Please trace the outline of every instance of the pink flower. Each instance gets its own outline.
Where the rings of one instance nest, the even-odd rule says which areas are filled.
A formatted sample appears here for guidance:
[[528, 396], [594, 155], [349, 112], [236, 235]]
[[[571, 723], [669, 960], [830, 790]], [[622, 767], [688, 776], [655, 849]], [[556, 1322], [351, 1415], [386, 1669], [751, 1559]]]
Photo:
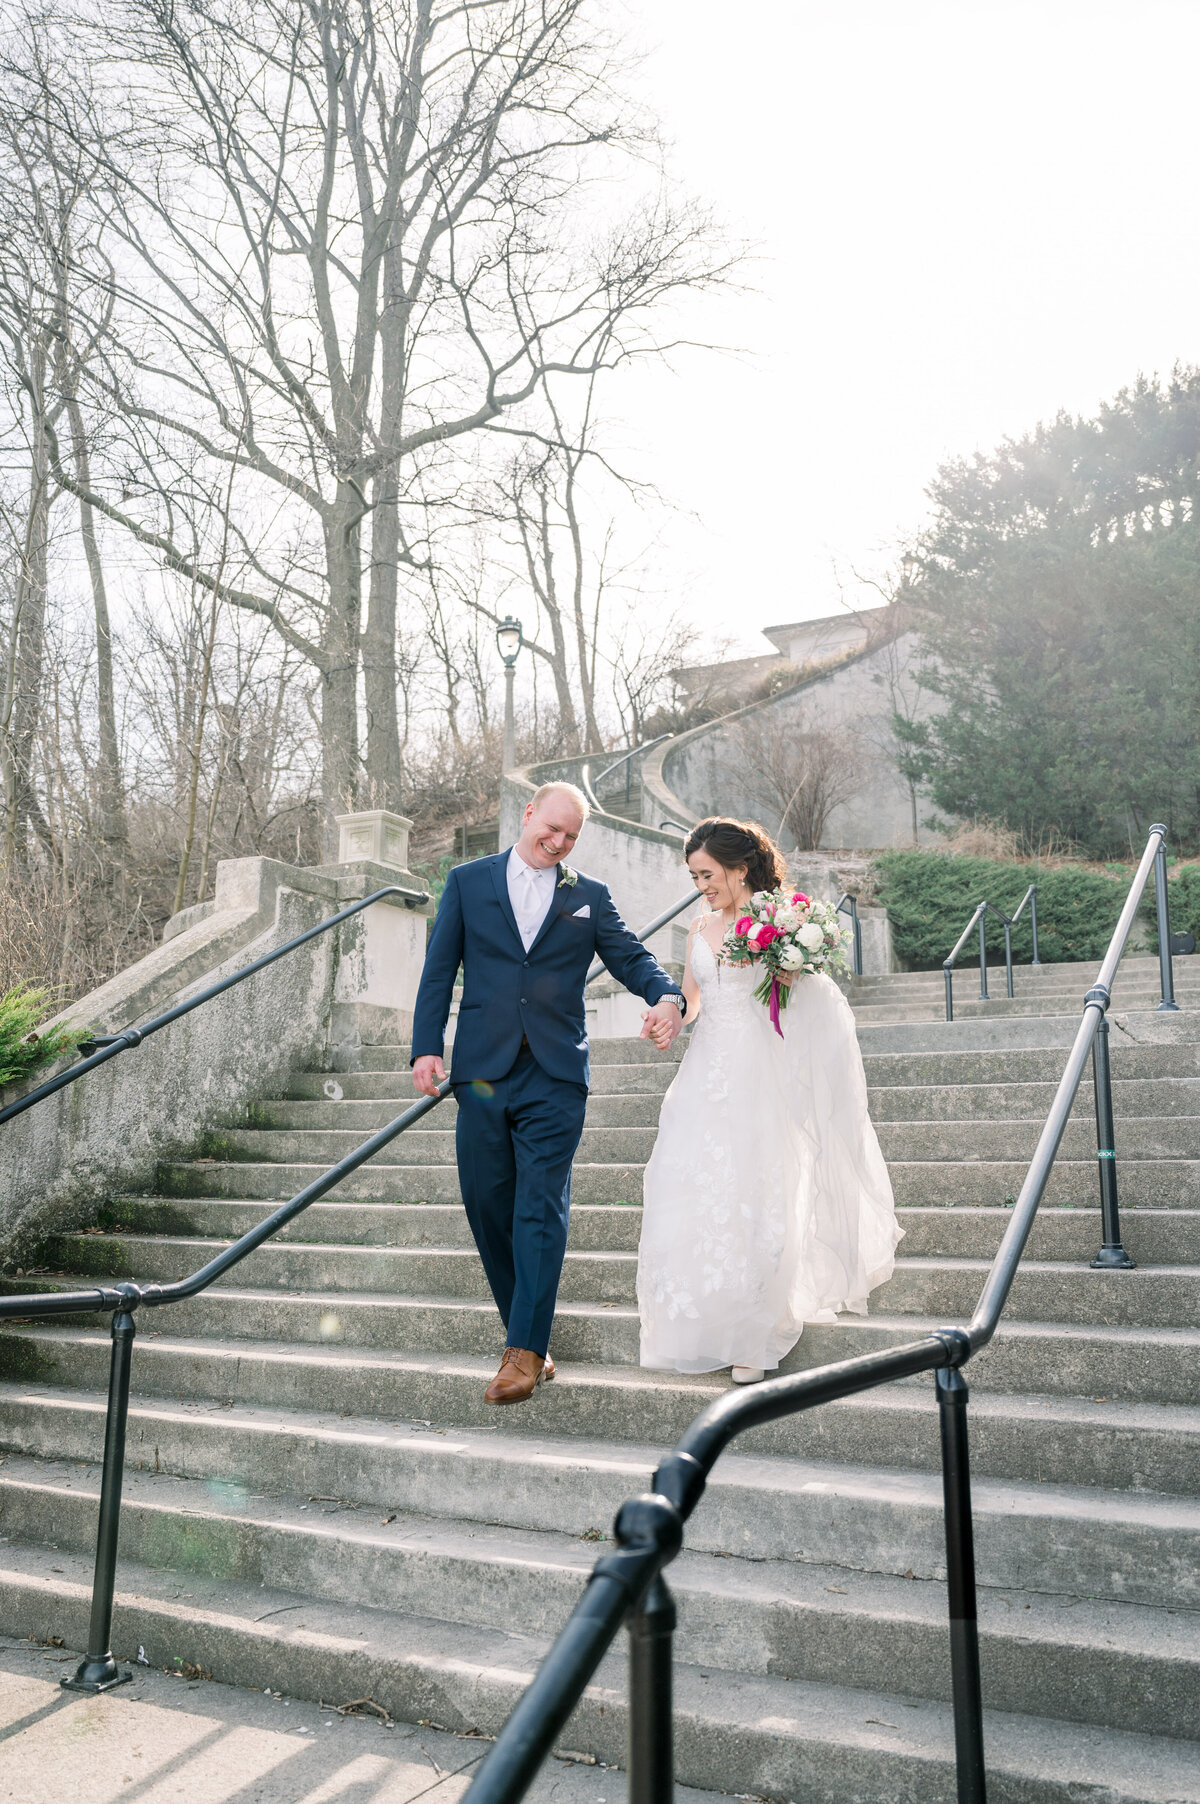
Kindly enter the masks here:
[[783, 937], [781, 930], [769, 923], [763, 923], [758, 927], [757, 931], [751, 938], [751, 943], [761, 950], [770, 945], [775, 939]]
[[753, 916], [747, 915], [742, 917], [735, 923], [734, 932], [739, 937], [745, 937], [749, 935], [750, 931], [754, 924]]
[[808, 906], [810, 902], [810, 898], [802, 892], [795, 892], [792, 897], [792, 902], [793, 906]]

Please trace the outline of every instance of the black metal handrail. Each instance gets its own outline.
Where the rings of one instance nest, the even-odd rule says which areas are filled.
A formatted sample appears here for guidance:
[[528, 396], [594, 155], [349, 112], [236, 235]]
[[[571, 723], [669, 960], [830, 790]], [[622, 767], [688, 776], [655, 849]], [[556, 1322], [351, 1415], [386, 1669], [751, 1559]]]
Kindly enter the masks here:
[[[38, 1293], [0, 1297], [0, 1318], [32, 1319], [112, 1311], [112, 1348], [93, 1587], [87, 1655], [63, 1686], [96, 1694], [128, 1681], [133, 1674], [120, 1670], [110, 1648], [133, 1341], [137, 1332], [134, 1311], [140, 1307], [156, 1308], [189, 1299], [199, 1294], [439, 1104], [452, 1089], [449, 1077], [438, 1085], [436, 1094], [419, 1100], [189, 1276], [173, 1283], [141, 1285], [129, 1282], [72, 1292]], [[163, 1025], [300, 944], [392, 891], [387, 889], [372, 896], [206, 991], [204, 995], [158, 1019], [141, 1034]], [[644, 941], [697, 900], [691, 891], [639, 932], [638, 938]], [[605, 967], [599, 962], [588, 973], [585, 986]]]
[[[1168, 935], [1163, 975], [1164, 1007], [1171, 983], [1163, 824], [1154, 825], [1095, 983], [1087, 991], [1080, 1025], [1025, 1179], [969, 1327], [946, 1327], [909, 1344], [727, 1392], [697, 1416], [671, 1454], [656, 1468], [650, 1493], [626, 1501], [614, 1520], [615, 1551], [596, 1562], [583, 1596], [509, 1718], [465, 1796], [469, 1804], [518, 1804], [624, 1623], [629, 1629], [628, 1804], [669, 1804], [674, 1794], [672, 1746], [672, 1647], [675, 1607], [661, 1574], [683, 1545], [683, 1527], [699, 1500], [716, 1459], [746, 1429], [927, 1371], [934, 1371], [941, 1441], [958, 1804], [987, 1804], [967, 1424], [969, 1390], [960, 1368], [992, 1338], [1002, 1314], [1074, 1104], [1089, 1053], [1094, 1055], [1104, 1244], [1094, 1266], [1132, 1265], [1120, 1247], [1106, 1042], [1100, 1040], [1113, 983], [1152, 865], [1156, 866], [1160, 932]], [[1105, 1091], [1106, 1126], [1101, 1123], [1101, 1089]]]
[[852, 925], [852, 973], [856, 976], [863, 975], [861, 925], [858, 913], [857, 897], [846, 892], [839, 899], [835, 905], [835, 910], [849, 915]]
[[421, 907], [431, 899], [428, 893], [391, 884], [354, 903], [231, 974], [137, 1028], [129, 1028], [114, 1036], [94, 1036], [87, 1043], [99, 1049], [24, 1095], [0, 1111], [0, 1126], [123, 1052], [140, 1045], [144, 1040], [320, 935], [326, 933], [372, 905], [390, 897], [399, 897], [407, 908]]
[[583, 766], [584, 783], [589, 797], [602, 811], [604, 805], [598, 798], [600, 786], [612, 772], [624, 766], [626, 771], [625, 788], [625, 800], [628, 805], [631, 799], [632, 761], [653, 747], [675, 736], [672, 732], [666, 732], [633, 748], [611, 764], [593, 780], [590, 774], [590, 764]]
[[973, 930], [978, 926], [981, 982], [980, 1001], [990, 1001], [987, 985], [986, 916], [990, 913], [998, 916], [1003, 925], [1005, 944], [1006, 986], [1008, 999], [1014, 997], [1012, 942], [1012, 930], [1028, 903], [1032, 934], [1032, 965], [1039, 966], [1036, 892], [1038, 887], [1035, 881], [1029, 885], [1012, 917], [1008, 917], [997, 905], [985, 900], [978, 905], [942, 968], [944, 972], [946, 1020], [953, 1021], [953, 971], [958, 957]]

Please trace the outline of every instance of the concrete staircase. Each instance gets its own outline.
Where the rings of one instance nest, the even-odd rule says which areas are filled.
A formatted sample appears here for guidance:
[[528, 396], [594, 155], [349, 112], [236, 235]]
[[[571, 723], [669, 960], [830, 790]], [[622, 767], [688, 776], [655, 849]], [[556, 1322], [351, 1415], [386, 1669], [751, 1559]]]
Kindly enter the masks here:
[[[481, 1400], [503, 1339], [458, 1205], [449, 1102], [201, 1299], [140, 1319], [114, 1642], [121, 1654], [202, 1666], [220, 1680], [338, 1702], [367, 1696], [399, 1718], [494, 1735], [579, 1593], [618, 1507], [724, 1381], [640, 1371], [634, 1293], [641, 1174], [672, 1065], [639, 1041], [599, 1041], [554, 1348], [561, 1375], [519, 1411], [491, 1412]], [[1120, 1179], [1132, 1273], [1088, 1270], [1099, 1237], [1091, 1095], [1082, 1096], [1001, 1333], [968, 1369], [989, 1771], [993, 1804], [1166, 1804], [1200, 1800], [1200, 1057], [1195, 1017], [1143, 1014], [1148, 961], [1134, 961], [1112, 1032]], [[669, 1578], [679, 1600], [677, 1766], [681, 1784], [807, 1804], [948, 1804], [954, 1793], [937, 1423], [930, 1381], [875, 1392], [747, 1436], [720, 1463]], [[1073, 1013], [1031, 1015], [994, 1003], [989, 1018], [935, 1022], [924, 975], [854, 985], [875, 1117], [907, 1231], [898, 1268], [866, 1319], [807, 1329], [789, 1364], [794, 1370], [908, 1338], [970, 1314], [1051, 1097], [1090, 971], [1044, 968], [1036, 993]], [[96, 1230], [59, 1239], [43, 1255], [55, 1274], [169, 1279], [184, 1274], [394, 1114], [412, 1094], [404, 1048], [375, 1048], [360, 1072], [300, 1072], [286, 1095], [213, 1135], [202, 1156], [161, 1166], [157, 1195], [111, 1198]], [[0, 1629], [84, 1645], [108, 1341], [91, 1319], [0, 1332]], [[623, 1759], [625, 1669], [622, 1649], [610, 1658], [563, 1738], [563, 1746], [611, 1763]], [[59, 1286], [49, 1269], [5, 1280], [10, 1290]]]
[[[1014, 964], [1014, 998], [1007, 998], [1005, 966], [988, 966], [989, 1001], [980, 1000], [979, 965], [958, 967], [954, 974], [954, 1020], [1005, 1018], [1011, 1016], [1041, 1017], [1079, 1012], [1087, 985], [1095, 975], [1095, 967], [1078, 963]], [[904, 1021], [945, 1021], [944, 975], [939, 971], [870, 976], [852, 979], [850, 992], [857, 1017], [861, 1023]], [[1113, 994], [1113, 1012], [1154, 1010], [1161, 996], [1157, 956], [1129, 956], [1121, 964]], [[1186, 1007], [1200, 1005], [1200, 959], [1178, 958], [1173, 962], [1177, 997]]]

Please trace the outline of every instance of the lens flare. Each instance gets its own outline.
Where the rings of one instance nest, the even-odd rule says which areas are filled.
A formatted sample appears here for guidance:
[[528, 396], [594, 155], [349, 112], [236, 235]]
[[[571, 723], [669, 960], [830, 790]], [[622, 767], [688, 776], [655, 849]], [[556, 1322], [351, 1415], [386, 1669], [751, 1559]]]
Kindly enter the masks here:
[[484, 1099], [491, 1099], [494, 1095], [494, 1087], [485, 1080], [473, 1080], [470, 1087], [473, 1093], [477, 1096]]
[[335, 1313], [326, 1311], [320, 1318], [318, 1331], [321, 1339], [328, 1342], [340, 1340], [343, 1335], [342, 1325], [339, 1318]]

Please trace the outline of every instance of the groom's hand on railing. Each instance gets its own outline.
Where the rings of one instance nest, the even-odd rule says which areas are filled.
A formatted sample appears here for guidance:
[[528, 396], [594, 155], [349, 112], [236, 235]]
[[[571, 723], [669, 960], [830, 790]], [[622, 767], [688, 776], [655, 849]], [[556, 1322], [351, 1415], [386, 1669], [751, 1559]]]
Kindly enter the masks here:
[[414, 1088], [421, 1094], [430, 1097], [437, 1095], [439, 1084], [445, 1080], [447, 1075], [442, 1058], [432, 1055], [422, 1055], [415, 1060], [412, 1070]]

